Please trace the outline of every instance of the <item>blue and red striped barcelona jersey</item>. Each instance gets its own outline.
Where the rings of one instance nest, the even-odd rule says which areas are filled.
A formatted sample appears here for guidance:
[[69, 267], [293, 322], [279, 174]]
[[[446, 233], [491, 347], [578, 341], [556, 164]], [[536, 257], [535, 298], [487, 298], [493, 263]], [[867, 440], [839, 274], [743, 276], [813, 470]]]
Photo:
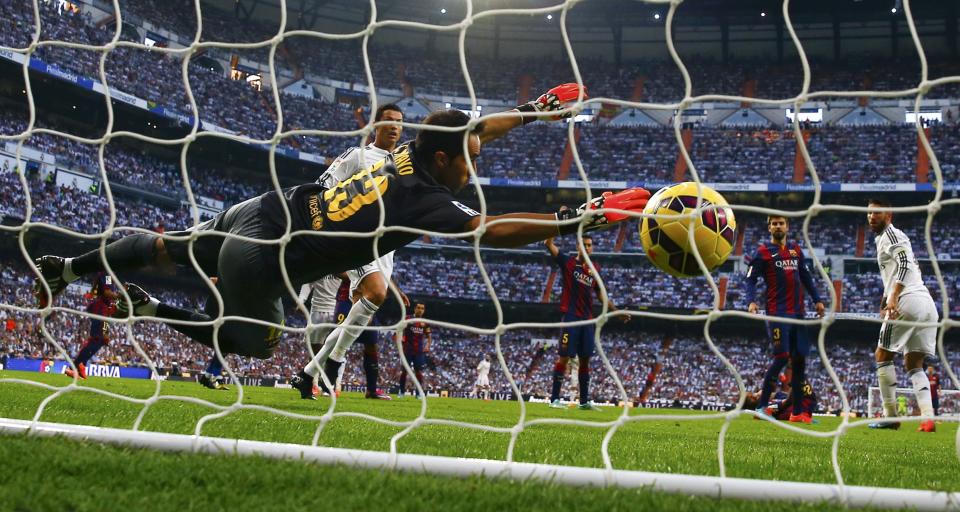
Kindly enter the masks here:
[[342, 302], [347, 301], [352, 303], [350, 293], [350, 280], [342, 280], [341, 284], [337, 291], [336, 298], [336, 302]]
[[806, 266], [803, 253], [799, 245], [794, 242], [788, 242], [782, 247], [775, 243], [768, 241], [760, 245], [750, 264], [747, 274], [747, 299], [752, 302], [756, 296], [756, 281], [761, 277], [766, 285], [766, 315], [773, 316], [802, 318], [804, 314], [804, 287], [815, 303], [821, 301], [811, 275]]
[[[105, 274], [101, 274], [93, 288], [93, 290], [96, 294], [86, 308], [86, 312], [107, 317], [112, 316], [116, 310], [116, 302], [105, 297], [105, 290], [114, 290], [111, 277]], [[96, 339], [109, 340], [109, 326], [107, 322], [94, 318], [90, 318], [90, 337]]]
[[[560, 310], [564, 315], [564, 320], [577, 319], [588, 319], [593, 317], [592, 305], [593, 301], [593, 294], [597, 287], [595, 275], [587, 264], [579, 262], [575, 256], [568, 256], [560, 252], [555, 260], [560, 270], [562, 291], [560, 301]], [[594, 267], [599, 273], [599, 267], [594, 263]]]
[[430, 326], [426, 322], [420, 321], [416, 321], [414, 316], [408, 316], [407, 320], [415, 320], [408, 324], [403, 333], [402, 342], [404, 353], [407, 356], [419, 354], [425, 349], [425, 336], [430, 333]]

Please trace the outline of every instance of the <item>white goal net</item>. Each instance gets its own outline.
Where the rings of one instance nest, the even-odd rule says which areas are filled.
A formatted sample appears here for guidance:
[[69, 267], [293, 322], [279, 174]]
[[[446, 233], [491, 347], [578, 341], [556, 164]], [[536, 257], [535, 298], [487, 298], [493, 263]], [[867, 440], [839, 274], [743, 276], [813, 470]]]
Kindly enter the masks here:
[[[727, 317], [752, 318], [746, 312], [721, 309], [717, 280], [696, 257], [714, 299], [706, 314], [670, 315], [642, 310], [628, 310], [634, 321], [660, 320], [702, 326], [708, 354], [730, 375], [740, 394], [737, 408], [715, 412], [657, 415], [656, 421], [716, 421], [717, 476], [646, 472], [618, 467], [614, 452], [618, 431], [653, 419], [624, 406], [613, 421], [541, 417], [530, 412], [532, 405], [518, 399], [516, 421], [507, 427], [481, 421], [458, 421], [433, 415], [436, 398], [423, 399], [415, 419], [383, 417], [352, 411], [334, 397], [326, 408], [308, 415], [248, 400], [244, 379], [233, 366], [237, 360], [215, 349], [233, 386], [239, 390], [233, 403], [226, 404], [166, 393], [159, 378], [151, 395], [135, 397], [112, 391], [81, 386], [76, 380], [59, 386], [18, 378], [0, 378], [0, 383], [34, 386], [51, 392], [38, 406], [31, 420], [0, 419], [0, 430], [10, 433], [24, 432], [185, 451], [250, 454], [441, 474], [502, 476], [519, 479], [534, 478], [581, 485], [616, 485], [722, 497], [826, 501], [857, 506], [943, 508], [960, 503], [960, 493], [848, 486], [838, 452], [848, 431], [865, 428], [870, 419], [856, 419], [830, 357], [831, 327], [839, 317], [829, 311], [823, 319], [784, 321], [821, 327], [815, 345], [821, 364], [841, 403], [841, 421], [831, 429], [808, 429], [781, 422], [776, 425], [792, 435], [831, 440], [834, 483], [771, 482], [730, 477], [724, 451], [735, 419], [756, 414], [741, 407], [748, 393], [741, 371], [711, 335], [711, 326]], [[472, 112], [481, 112], [471, 79], [466, 35], [472, 24], [499, 16], [550, 16], [559, 25], [564, 48], [577, 84], [591, 85], [567, 33], [568, 22], [589, 2], [570, 0], [530, 9], [527, 2], [499, 2], [510, 7], [478, 10], [472, 0], [466, 0], [464, 17], [444, 23], [381, 18], [376, 1], [369, 1], [369, 23], [355, 34], [289, 29], [287, 1], [280, 2], [280, 30], [271, 38], [244, 44], [205, 40], [200, 3], [195, 3], [198, 26], [192, 40], [182, 48], [154, 47], [150, 50], [182, 60], [182, 81], [189, 103], [189, 133], [178, 140], [163, 139], [114, 127], [114, 108], [120, 92], [108, 82], [105, 67], [110, 53], [125, 49], [146, 50], [145, 44], [120, 38], [124, 21], [119, 2], [112, 2], [117, 16], [103, 25], [114, 34], [108, 44], [92, 45], [47, 38], [37, 14], [31, 43], [23, 47], [0, 47], [0, 52], [21, 63], [30, 118], [22, 133], [0, 136], [0, 141], [15, 143], [17, 162], [24, 156], [26, 140], [44, 133], [99, 149], [98, 177], [110, 208], [107, 228], [89, 234], [35, 220], [41, 198], [31, 196], [26, 176], [18, 178], [26, 199], [24, 223], [0, 226], [4, 233], [15, 237], [26, 262], [39, 255], [27, 251], [27, 237], [39, 228], [100, 244], [101, 249], [120, 235], [151, 230], [121, 224], [104, 159], [105, 145], [119, 137], [179, 148], [181, 177], [194, 226], [209, 209], [193, 191], [193, 170], [187, 156], [190, 145], [211, 137], [268, 148], [268, 171], [275, 190], [280, 190], [276, 155], [283, 140], [307, 136], [343, 137], [359, 145], [378, 127], [372, 120], [356, 131], [287, 125], [277, 73], [270, 73], [262, 91], [276, 117], [276, 127], [260, 139], [237, 134], [227, 126], [220, 130], [205, 129], [187, 67], [198, 54], [222, 49], [265, 50], [269, 69], [277, 69], [278, 47], [285, 39], [297, 37], [331, 41], [358, 40], [371, 110], [381, 104], [366, 44], [378, 29], [399, 28], [457, 36], [460, 67], [449, 72], [464, 77]], [[747, 102], [757, 105], [782, 105], [800, 113], [806, 103], [833, 98], [909, 98], [916, 113], [925, 94], [933, 87], [960, 82], [960, 75], [930, 80], [924, 50], [914, 24], [909, 0], [901, 2], [920, 63], [921, 77], [907, 89], [892, 91], [862, 90], [811, 90], [811, 68], [791, 20], [790, 0], [779, 5], [789, 41], [796, 49], [802, 68], [802, 90], [794, 97], [762, 98], [712, 94], [693, 95], [694, 84], [683, 59], [674, 46], [673, 31], [682, 1], [649, 1], [645, 3], [662, 9], [664, 40], [671, 58], [684, 81], [684, 95], [678, 102], [658, 103], [599, 97], [582, 98], [568, 108], [574, 113], [607, 105], [664, 112], [671, 117], [675, 140], [693, 182], [702, 180], [681, 133], [684, 111], [712, 102]], [[101, 138], [88, 138], [37, 126], [29, 60], [39, 49], [70, 49], [99, 53], [99, 71], [94, 88], [106, 97], [107, 129]], [[602, 467], [587, 468], [517, 461], [522, 435], [547, 424], [593, 429]], [[64, 361], [71, 358], [66, 342], [50, 324], [57, 317], [91, 318], [122, 327], [137, 357], [156, 374], [156, 347], [133, 335], [134, 327], [160, 323], [155, 317], [112, 318], [54, 303], [42, 308], [0, 303], [6, 313], [40, 319], [40, 336]], [[499, 322], [492, 328], [483, 328], [427, 319], [426, 323], [491, 341], [487, 349], [516, 397], [524, 396], [516, 366], [507, 361], [502, 337], [521, 329], [552, 329], [567, 323], [505, 323], [503, 309], [478, 241], [473, 246], [476, 265]], [[472, 460], [405, 453], [397, 446], [408, 437], [446, 426], [506, 437], [500, 460]], [[87, 391], [138, 406], [139, 412], [129, 429], [111, 429], [41, 421], [48, 406], [64, 396]], [[233, 440], [204, 436], [204, 427], [211, 422], [251, 411], [268, 412], [283, 420], [309, 423], [314, 433], [310, 446], [250, 439]], [[733, 204], [735, 212], [784, 215], [802, 225], [802, 240], [820, 278], [831, 280], [810, 239], [811, 220], [828, 212], [866, 214], [867, 207], [822, 203], [819, 179], [798, 122], [792, 128], [815, 189], [811, 206], [794, 212]], [[396, 428], [380, 452], [325, 447], [324, 431], [341, 418]], [[154, 407], [170, 400], [200, 406], [206, 410], [189, 435], [144, 431], [142, 423]], [[932, 292], [944, 311], [952, 311], [930, 234], [935, 215], [945, 206], [960, 205], [960, 199], [946, 198], [939, 187], [928, 204], [895, 208], [896, 213], [925, 213], [925, 242], [939, 289]], [[597, 356], [623, 403], [632, 402], [621, 380], [621, 370], [604, 349], [603, 326], [616, 318], [605, 301], [601, 314], [594, 319]], [[567, 129], [573, 167], [588, 199], [604, 191], [590, 187], [590, 178], [578, 152], [573, 122]], [[284, 342], [306, 352], [305, 333], [331, 324], [308, 323], [304, 328], [277, 324], [268, 326], [284, 334]], [[471, 242], [490, 229], [486, 197], [475, 170], [470, 168], [471, 188], [479, 201], [481, 221]], [[944, 331], [958, 326], [946, 314], [939, 324], [938, 350], [944, 375], [959, 383], [943, 344]], [[917, 115], [916, 134], [928, 154], [937, 184], [945, 181], [940, 165]], [[397, 352], [401, 351], [401, 332], [414, 320], [408, 320], [409, 308], [401, 306], [401, 320], [391, 325], [368, 328], [393, 333]], [[385, 226], [382, 214], [376, 237], [399, 231], [440, 238], [450, 234]], [[942, 390], [941, 406], [950, 409], [944, 421], [956, 421], [956, 390]], [[265, 242], [280, 247], [281, 256], [292, 239], [289, 223], [281, 238]], [[190, 250], [195, 271], [203, 270], [192, 252], [203, 236], [193, 231]], [[288, 298], [297, 297], [297, 291], [281, 266]], [[213, 318], [214, 339], [231, 317]], [[404, 360], [401, 366], [422, 393], [413, 368]], [[485, 119], [520, 115], [512, 112], [473, 118], [471, 127]], [[309, 318], [309, 304], [296, 303], [302, 318]], [[432, 129], [415, 123], [403, 122], [407, 130]], [[379, 190], [373, 197], [382, 211], [384, 202]], [[829, 288], [829, 304], [837, 304], [836, 292]], [[46, 0], [33, 0], [34, 14]], [[347, 237], [365, 237], [371, 233], [346, 233]], [[880, 318], [863, 318], [867, 322], [880, 326]], [[244, 240], [243, 235], [227, 234], [226, 239]], [[697, 90], [710, 90], [710, 84], [697, 84]], [[699, 206], [691, 221], [702, 214]]]

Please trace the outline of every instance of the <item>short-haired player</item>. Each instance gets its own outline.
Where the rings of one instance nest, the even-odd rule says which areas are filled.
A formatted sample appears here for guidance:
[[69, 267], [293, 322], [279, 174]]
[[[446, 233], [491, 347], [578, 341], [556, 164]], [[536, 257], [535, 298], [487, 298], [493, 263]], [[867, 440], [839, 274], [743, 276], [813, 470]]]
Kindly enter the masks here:
[[[934, 301], [925, 285], [909, 239], [904, 232], [893, 226], [892, 204], [884, 199], [870, 199], [867, 204], [872, 210], [867, 213], [868, 224], [875, 237], [878, 264], [884, 287], [884, 294], [880, 301], [880, 313], [883, 320], [875, 353], [878, 380], [885, 419], [898, 417], [896, 394], [897, 380], [894, 358], [898, 354], [904, 354], [904, 364], [914, 390], [921, 415], [928, 419], [922, 421], [918, 430], [924, 432], [935, 432], [934, 411], [931, 393], [931, 385], [924, 367], [925, 358], [934, 356], [937, 330], [938, 314]], [[870, 428], [898, 429], [901, 423], [889, 419], [870, 424]], [[894, 324], [893, 320], [930, 323], [922, 326]]]
[[485, 354], [476, 368], [477, 372], [477, 377], [472, 394], [471, 395], [489, 401], [490, 399], [490, 392], [489, 373], [491, 368], [491, 364], [489, 356]]
[[[403, 352], [402, 356], [414, 371], [417, 380], [425, 393], [427, 386], [424, 377], [423, 371], [426, 366], [426, 355], [430, 350], [432, 342], [432, 335], [430, 325], [422, 320], [424, 316], [426, 307], [424, 303], [416, 303], [413, 315], [407, 317], [408, 322], [402, 334], [401, 344]], [[398, 385], [399, 389], [398, 394], [402, 399], [406, 391], [406, 385], [407, 373], [406, 369], [401, 367]], [[414, 384], [415, 396], [420, 399], [420, 395]]]
[[780, 318], [804, 319], [804, 288], [812, 298], [818, 315], [823, 317], [825, 309], [806, 264], [802, 249], [797, 243], [788, 240], [789, 222], [785, 216], [770, 215], [766, 220], [770, 239], [760, 244], [750, 263], [746, 278], [747, 297], [750, 301], [748, 308], [749, 313], [759, 314], [760, 306], [754, 301], [757, 295], [756, 282], [762, 278], [766, 287], [766, 309], [768, 333], [771, 339], [773, 360], [765, 375], [756, 412], [764, 413], [769, 404], [769, 400], [779, 376], [789, 362], [792, 368], [791, 393], [792, 415], [787, 419], [791, 422], [812, 423], [812, 415], [802, 409], [806, 357], [809, 353], [809, 344], [805, 326], [776, 320]]
[[[74, 368], [65, 368], [64, 373], [70, 378], [87, 379], [86, 366], [89, 360], [101, 349], [110, 343], [109, 323], [99, 319], [91, 317], [89, 321], [89, 334], [73, 361]], [[111, 276], [105, 273], [101, 273], [97, 275], [93, 286], [88, 296], [90, 300], [86, 307], [86, 312], [105, 317], [111, 317], [116, 312], [116, 300], [118, 296]]]
[[[314, 329], [309, 339], [314, 356], [302, 371], [311, 383], [309, 387], [299, 381], [303, 376], [294, 377], [294, 387], [301, 391], [301, 398], [313, 399], [313, 386], [321, 370], [322, 358], [332, 356], [339, 363], [344, 362], [347, 348], [359, 339], [364, 345], [363, 366], [367, 385], [366, 398], [390, 400], [389, 396], [376, 388], [379, 377], [378, 331], [361, 328], [368, 326], [388, 296], [388, 286], [394, 266], [394, 252], [390, 251], [369, 263], [347, 271], [345, 275], [349, 284], [344, 303], [337, 276], [328, 276], [312, 283], [311, 322], [328, 322], [327, 314], [333, 315], [338, 326], [334, 329]], [[318, 181], [329, 188], [351, 177], [337, 171], [356, 168], [369, 168], [388, 157], [395, 149], [402, 133], [402, 126], [398, 124], [383, 124], [376, 127], [374, 141], [363, 147], [352, 148], [343, 153]], [[398, 123], [403, 121], [402, 110], [395, 104], [384, 104], [375, 111], [374, 122], [388, 121]], [[345, 161], [362, 161], [362, 165], [339, 165]], [[401, 290], [400, 298], [409, 307], [409, 300]], [[343, 366], [338, 369], [338, 375], [343, 375]], [[336, 311], [328, 311], [332, 302]], [[336, 347], [344, 348], [333, 353]]]
[[[617, 311], [617, 307], [608, 298], [604, 297], [598, 283], [598, 269], [595, 263], [589, 262], [587, 256], [593, 253], [593, 239], [584, 235], [575, 256], [563, 253], [555, 244], [552, 238], [546, 240], [545, 244], [559, 270], [562, 288], [560, 306], [563, 322], [572, 322], [593, 319], [593, 297], [594, 293], [607, 302], [611, 311]], [[558, 349], [558, 357], [553, 370], [550, 408], [563, 408], [560, 398], [562, 385], [570, 358], [577, 357], [579, 364], [578, 369], [579, 409], [596, 410], [590, 396], [589, 388], [590, 376], [590, 361], [595, 349], [595, 325], [591, 323], [563, 327]], [[622, 318], [625, 323], [630, 320], [629, 315], [623, 315]]]

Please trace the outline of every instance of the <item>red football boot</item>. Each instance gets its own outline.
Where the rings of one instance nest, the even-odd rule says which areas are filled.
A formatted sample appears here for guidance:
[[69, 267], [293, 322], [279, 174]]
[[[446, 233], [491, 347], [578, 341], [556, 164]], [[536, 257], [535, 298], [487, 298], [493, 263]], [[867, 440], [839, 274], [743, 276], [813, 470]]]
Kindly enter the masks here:
[[77, 377], [86, 381], [87, 377], [86, 370], [84, 363], [77, 364], [77, 369], [76, 374], [73, 369], [68, 367], [64, 372], [64, 374], [71, 378]]
[[936, 425], [934, 420], [924, 420], [920, 425], [918, 429], [919, 432], [930, 432], [928, 433], [936, 432]]
[[801, 423], [812, 424], [812, 416], [808, 413], [803, 413], [799, 414], [790, 414], [788, 421], [792, 423]]

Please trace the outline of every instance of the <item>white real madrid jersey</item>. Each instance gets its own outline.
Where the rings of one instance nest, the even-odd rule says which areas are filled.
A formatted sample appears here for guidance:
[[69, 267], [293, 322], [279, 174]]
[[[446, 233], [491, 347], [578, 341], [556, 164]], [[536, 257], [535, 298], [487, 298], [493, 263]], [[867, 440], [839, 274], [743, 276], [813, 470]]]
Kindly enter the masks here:
[[902, 282], [904, 287], [901, 296], [920, 293], [929, 295], [929, 292], [923, 283], [922, 276], [909, 239], [903, 232], [891, 224], [881, 233], [875, 237], [878, 263], [884, 286], [884, 296], [888, 298], [896, 282]]

